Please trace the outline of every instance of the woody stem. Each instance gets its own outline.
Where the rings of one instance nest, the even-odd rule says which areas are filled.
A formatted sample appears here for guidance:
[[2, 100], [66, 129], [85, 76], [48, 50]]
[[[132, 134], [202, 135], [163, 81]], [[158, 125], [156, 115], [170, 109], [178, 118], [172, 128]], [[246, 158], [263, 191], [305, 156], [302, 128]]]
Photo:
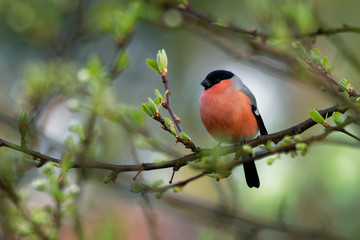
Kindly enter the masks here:
[[175, 116], [172, 110], [170, 103], [170, 95], [171, 93], [168, 87], [168, 83], [166, 75], [162, 75], [162, 80], [165, 87], [166, 95], [166, 107], [170, 115], [173, 120], [176, 127], [178, 131], [178, 132], [182, 132], [182, 130], [180, 126], [179, 119], [175, 117]]

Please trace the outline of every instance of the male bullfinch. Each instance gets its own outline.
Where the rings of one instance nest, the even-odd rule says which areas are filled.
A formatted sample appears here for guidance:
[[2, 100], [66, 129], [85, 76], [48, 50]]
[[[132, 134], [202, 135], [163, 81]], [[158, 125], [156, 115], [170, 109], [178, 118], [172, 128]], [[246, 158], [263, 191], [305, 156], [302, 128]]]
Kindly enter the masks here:
[[[241, 141], [253, 138], [260, 129], [260, 135], [266, 135], [267, 131], [257, 108], [256, 99], [252, 93], [239, 78], [230, 71], [221, 70], [217, 70], [208, 74], [201, 84], [204, 88], [202, 95], [200, 97], [200, 112], [201, 120], [208, 132], [215, 140], [228, 142]], [[250, 188], [254, 187], [258, 188], [260, 183], [254, 160], [247, 163], [243, 164], [247, 184]]]

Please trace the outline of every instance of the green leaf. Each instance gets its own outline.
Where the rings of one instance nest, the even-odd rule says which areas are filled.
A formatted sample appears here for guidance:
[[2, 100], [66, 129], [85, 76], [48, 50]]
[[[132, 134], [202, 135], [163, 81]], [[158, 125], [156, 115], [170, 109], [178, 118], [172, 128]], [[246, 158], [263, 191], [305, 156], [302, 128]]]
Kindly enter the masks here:
[[161, 73], [157, 62], [151, 59], [146, 59], [147, 64], [150, 68], [159, 73]]
[[310, 55], [312, 62], [316, 65], [320, 65], [322, 62], [321, 55], [320, 57], [321, 52], [317, 49], [313, 49], [311, 50], [310, 51]]
[[334, 122], [336, 125], [340, 125], [342, 121], [342, 116], [340, 112], [334, 112], [332, 116], [332, 118]]
[[180, 132], [180, 137], [186, 141], [191, 141], [190, 137], [185, 133], [184, 132]]
[[310, 50], [310, 52], [317, 53], [319, 55], [321, 55], [321, 51], [319, 49], [313, 48], [315, 49]]
[[155, 95], [159, 98], [163, 99], [163, 97], [158, 89], [155, 89]]
[[181, 191], [181, 189], [177, 186], [175, 187], [173, 187], [173, 191], [176, 193]]
[[314, 110], [310, 110], [309, 113], [309, 114], [312, 119], [313, 120], [318, 123], [321, 124], [325, 122], [325, 120], [324, 119], [316, 109], [312, 109]]
[[323, 69], [327, 70], [328, 64], [328, 58], [326, 55], [323, 59], [322, 64]]
[[342, 78], [338, 83], [339, 88], [343, 90], [344, 91], [346, 91], [350, 89], [351, 87], [350, 80], [349, 80]]
[[73, 157], [73, 153], [72, 153], [68, 151], [62, 156], [61, 167], [61, 172], [64, 173], [68, 172], [68, 170], [72, 167], [72, 163], [71, 161]]
[[148, 97], [148, 101], [150, 105], [151, 111], [152, 109], [153, 114], [157, 112], [158, 108], [157, 110], [157, 106], [154, 102], [150, 97]]
[[154, 115], [153, 114], [153, 112], [149, 104], [145, 103], [142, 104], [142, 109], [144, 113], [150, 116]]

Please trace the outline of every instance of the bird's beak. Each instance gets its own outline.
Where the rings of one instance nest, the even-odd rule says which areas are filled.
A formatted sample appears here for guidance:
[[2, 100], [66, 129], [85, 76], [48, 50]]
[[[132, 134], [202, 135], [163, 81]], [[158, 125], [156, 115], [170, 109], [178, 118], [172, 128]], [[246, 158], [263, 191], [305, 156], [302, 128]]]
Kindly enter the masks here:
[[211, 87], [211, 84], [209, 80], [205, 79], [201, 82], [201, 84], [205, 89], [205, 90]]

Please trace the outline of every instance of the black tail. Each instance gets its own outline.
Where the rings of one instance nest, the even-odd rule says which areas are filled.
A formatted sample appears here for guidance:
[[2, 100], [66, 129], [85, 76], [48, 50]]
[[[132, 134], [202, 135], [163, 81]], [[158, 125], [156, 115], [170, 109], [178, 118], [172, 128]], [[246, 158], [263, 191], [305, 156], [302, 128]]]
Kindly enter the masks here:
[[[250, 162], [246, 163], [243, 164], [244, 168], [245, 176], [247, 184], [250, 188], [254, 187], [259, 188], [260, 184], [259, 178], [254, 160]], [[251, 108], [254, 115], [258, 124], [259, 129], [261, 135], [266, 135], [268, 134], [265, 126], [261, 116], [256, 106], [251, 104]], [[247, 155], [246, 157], [242, 157], [245, 159], [250, 157], [253, 155]]]
[[[254, 160], [243, 164], [245, 176], [248, 187], [252, 188], [253, 187], [259, 188], [260, 184], [259, 178], [256, 167]], [[251, 157], [251, 155], [246, 156], [249, 157]]]

